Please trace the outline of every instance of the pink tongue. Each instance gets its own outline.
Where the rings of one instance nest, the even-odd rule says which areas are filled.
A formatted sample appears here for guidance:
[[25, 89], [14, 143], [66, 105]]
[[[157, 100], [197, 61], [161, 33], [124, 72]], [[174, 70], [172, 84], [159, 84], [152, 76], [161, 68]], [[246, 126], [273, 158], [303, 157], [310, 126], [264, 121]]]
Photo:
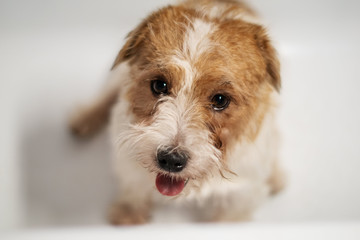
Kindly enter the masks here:
[[160, 174], [158, 174], [156, 178], [156, 186], [159, 192], [164, 195], [167, 196], [175, 196], [182, 192], [185, 186], [185, 181], [183, 180], [176, 180], [167, 176]]

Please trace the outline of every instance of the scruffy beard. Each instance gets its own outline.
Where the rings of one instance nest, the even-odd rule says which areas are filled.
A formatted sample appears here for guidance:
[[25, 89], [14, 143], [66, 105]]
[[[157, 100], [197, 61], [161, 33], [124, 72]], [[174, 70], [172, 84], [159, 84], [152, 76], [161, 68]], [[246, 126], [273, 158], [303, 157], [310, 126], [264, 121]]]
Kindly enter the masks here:
[[[200, 187], [202, 183], [215, 175], [221, 174], [226, 168], [221, 160], [222, 156], [220, 150], [215, 147], [211, 137], [211, 133], [201, 119], [194, 107], [196, 103], [189, 104], [181, 99], [176, 99], [169, 97], [162, 97], [156, 105], [156, 110], [149, 120], [138, 123], [131, 123], [122, 127], [121, 132], [117, 137], [117, 147], [120, 152], [129, 152], [128, 156], [145, 168], [152, 174], [156, 175], [163, 174], [175, 180], [183, 180], [190, 183], [188, 185]], [[189, 154], [189, 159], [187, 165], [182, 171], [177, 173], [167, 172], [159, 168], [156, 157], [158, 151], [169, 147], [170, 146], [181, 149], [185, 151]], [[192, 192], [188, 186], [184, 193]]]

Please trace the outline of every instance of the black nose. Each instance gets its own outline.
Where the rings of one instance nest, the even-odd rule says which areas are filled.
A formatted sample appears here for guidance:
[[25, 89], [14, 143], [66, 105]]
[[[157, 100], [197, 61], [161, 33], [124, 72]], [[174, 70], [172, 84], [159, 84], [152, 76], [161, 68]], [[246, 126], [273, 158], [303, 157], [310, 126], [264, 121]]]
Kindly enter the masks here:
[[167, 149], [163, 150], [159, 150], [157, 154], [157, 159], [159, 167], [164, 170], [168, 172], [178, 172], [182, 171], [185, 167], [187, 163], [188, 158], [189, 158], [187, 153], [183, 151], [176, 149]]

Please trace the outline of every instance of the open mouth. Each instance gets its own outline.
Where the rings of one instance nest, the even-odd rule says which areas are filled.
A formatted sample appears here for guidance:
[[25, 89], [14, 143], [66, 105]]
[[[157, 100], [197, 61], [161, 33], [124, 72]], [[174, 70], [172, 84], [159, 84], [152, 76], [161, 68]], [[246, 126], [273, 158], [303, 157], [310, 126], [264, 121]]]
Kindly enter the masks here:
[[156, 178], [156, 186], [158, 190], [162, 195], [169, 196], [175, 196], [181, 193], [185, 187], [186, 184], [188, 180], [179, 180], [163, 174], [159, 173]]

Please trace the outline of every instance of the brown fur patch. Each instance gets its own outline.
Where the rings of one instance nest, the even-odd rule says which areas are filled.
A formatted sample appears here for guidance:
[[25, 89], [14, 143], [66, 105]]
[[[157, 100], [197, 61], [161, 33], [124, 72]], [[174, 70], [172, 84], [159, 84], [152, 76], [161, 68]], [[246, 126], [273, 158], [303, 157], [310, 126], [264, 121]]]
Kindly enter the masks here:
[[189, 23], [189, 19], [199, 14], [194, 10], [183, 7], [179, 7], [169, 6], [158, 11], [152, 14], [141, 23], [134, 31], [130, 32], [128, 39], [124, 46], [119, 53], [112, 67], [113, 68], [121, 62], [132, 58], [133, 62], [144, 67], [150, 63], [155, 64], [154, 59], [159, 64], [166, 62], [165, 56], [169, 55], [169, 50], [173, 51], [173, 50], [181, 47], [182, 45], [184, 34], [186, 27]]

